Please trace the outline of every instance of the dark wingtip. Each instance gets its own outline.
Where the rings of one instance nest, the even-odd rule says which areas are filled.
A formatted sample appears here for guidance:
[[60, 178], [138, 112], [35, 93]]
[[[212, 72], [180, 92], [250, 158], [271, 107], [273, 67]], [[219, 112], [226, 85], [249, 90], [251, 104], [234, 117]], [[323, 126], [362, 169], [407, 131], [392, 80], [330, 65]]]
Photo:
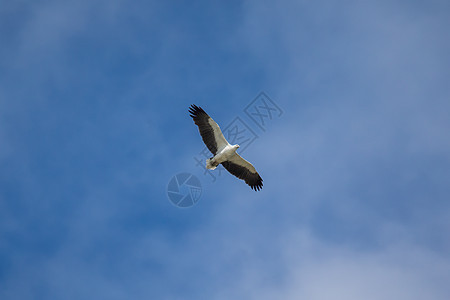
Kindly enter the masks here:
[[255, 191], [258, 191], [262, 189], [263, 185], [263, 180], [259, 175], [258, 173], [258, 182], [253, 186], [255, 187]]
[[261, 181], [260, 183], [253, 185], [251, 187], [254, 191], [258, 191], [262, 189], [263, 185]]
[[196, 107], [193, 103], [189, 108], [188, 112], [189, 112], [191, 118], [195, 118], [197, 114]]
[[204, 113], [206, 114], [204, 110], [200, 107], [195, 105], [196, 104], [192, 104], [189, 108], [189, 109], [188, 113], [189, 112], [191, 117], [194, 118], [198, 116], [200, 114]]

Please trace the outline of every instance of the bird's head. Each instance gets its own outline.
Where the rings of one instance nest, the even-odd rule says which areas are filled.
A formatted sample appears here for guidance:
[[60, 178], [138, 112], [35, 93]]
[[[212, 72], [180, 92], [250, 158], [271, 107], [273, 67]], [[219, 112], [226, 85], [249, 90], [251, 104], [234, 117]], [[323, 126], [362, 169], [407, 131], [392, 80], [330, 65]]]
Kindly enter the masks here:
[[235, 146], [234, 144], [234, 148], [238, 149], [240, 147], [237, 143]]

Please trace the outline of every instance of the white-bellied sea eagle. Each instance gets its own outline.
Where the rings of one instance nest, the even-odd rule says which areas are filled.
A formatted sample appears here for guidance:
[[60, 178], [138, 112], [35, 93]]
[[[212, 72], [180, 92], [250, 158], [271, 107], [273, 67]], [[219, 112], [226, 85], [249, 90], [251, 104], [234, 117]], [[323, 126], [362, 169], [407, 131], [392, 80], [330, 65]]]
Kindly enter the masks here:
[[195, 123], [198, 126], [200, 134], [205, 144], [214, 156], [206, 160], [206, 168], [213, 170], [221, 163], [225, 169], [238, 178], [243, 180], [255, 191], [259, 190], [263, 187], [262, 179], [252, 164], [241, 157], [236, 151], [239, 147], [239, 145], [230, 145], [225, 138], [218, 125], [202, 108], [195, 105], [191, 105], [189, 112]]

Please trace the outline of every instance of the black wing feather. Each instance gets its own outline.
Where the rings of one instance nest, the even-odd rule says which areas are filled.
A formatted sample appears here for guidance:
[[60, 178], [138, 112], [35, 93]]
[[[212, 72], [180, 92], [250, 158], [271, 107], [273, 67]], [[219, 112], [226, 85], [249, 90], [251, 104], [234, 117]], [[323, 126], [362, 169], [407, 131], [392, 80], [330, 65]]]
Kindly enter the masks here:
[[210, 151], [215, 155], [217, 154], [217, 145], [214, 134], [214, 131], [212, 127], [209, 123], [210, 116], [205, 112], [202, 108], [195, 105], [191, 105], [189, 109], [190, 116], [192, 117], [196, 125], [198, 126], [200, 134], [205, 144]]
[[258, 191], [262, 188], [263, 184], [262, 181], [263, 181], [259, 174], [257, 172], [255, 173], [250, 172], [247, 168], [244, 167], [229, 161], [226, 161], [221, 163], [227, 171], [228, 171], [232, 174], [240, 179], [245, 180], [246, 184], [248, 184], [253, 190]]

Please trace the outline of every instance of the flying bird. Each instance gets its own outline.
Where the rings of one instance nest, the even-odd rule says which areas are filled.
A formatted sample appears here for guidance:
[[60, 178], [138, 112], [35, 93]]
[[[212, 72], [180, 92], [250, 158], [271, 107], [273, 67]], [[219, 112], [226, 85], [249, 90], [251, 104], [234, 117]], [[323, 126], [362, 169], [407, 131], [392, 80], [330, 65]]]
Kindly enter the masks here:
[[255, 191], [259, 191], [263, 187], [262, 179], [252, 164], [241, 157], [236, 151], [239, 147], [239, 145], [230, 145], [225, 138], [218, 125], [202, 108], [195, 105], [191, 105], [189, 112], [195, 123], [198, 127], [199, 131], [204, 143], [214, 156], [206, 160], [206, 168], [213, 170], [221, 163], [225, 169], [233, 175], [243, 180]]

